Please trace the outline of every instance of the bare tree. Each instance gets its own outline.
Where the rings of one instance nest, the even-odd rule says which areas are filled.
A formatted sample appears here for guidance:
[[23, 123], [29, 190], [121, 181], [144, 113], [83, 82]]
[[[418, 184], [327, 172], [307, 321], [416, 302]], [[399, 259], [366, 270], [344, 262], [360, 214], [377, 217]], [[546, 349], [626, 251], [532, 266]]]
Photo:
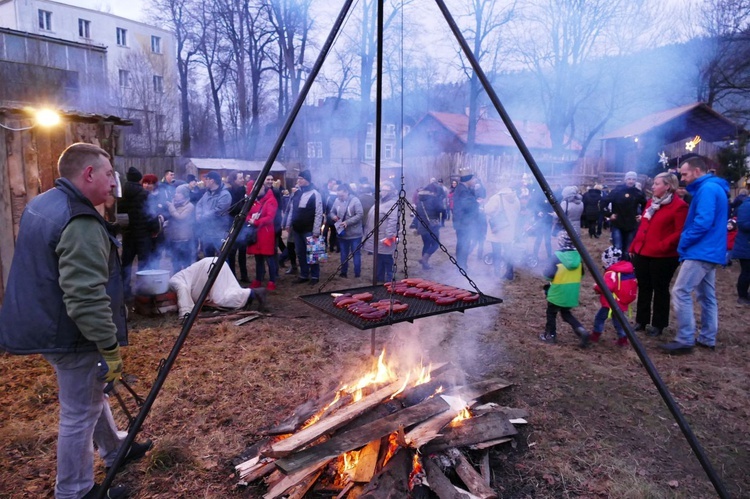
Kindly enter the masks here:
[[193, 4], [193, 0], [151, 0], [151, 14], [156, 21], [166, 25], [171, 29], [175, 36], [177, 44], [176, 53], [176, 59], [179, 78], [180, 105], [181, 117], [181, 133], [180, 138], [182, 155], [189, 155], [191, 147], [189, 104], [189, 82], [192, 63], [192, 59], [196, 52], [192, 37], [194, 29], [189, 11]]

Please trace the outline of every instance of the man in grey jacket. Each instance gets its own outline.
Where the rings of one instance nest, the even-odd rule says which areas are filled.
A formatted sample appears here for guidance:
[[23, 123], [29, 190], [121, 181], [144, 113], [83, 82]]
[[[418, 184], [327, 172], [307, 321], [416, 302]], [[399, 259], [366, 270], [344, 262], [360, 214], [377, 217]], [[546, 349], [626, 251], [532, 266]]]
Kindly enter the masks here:
[[218, 255], [223, 239], [226, 235], [232, 222], [229, 212], [232, 202], [231, 193], [224, 187], [220, 174], [212, 170], [205, 177], [206, 192], [197, 203], [195, 209], [196, 231], [200, 239], [205, 257]]
[[322, 198], [320, 194], [312, 183], [310, 170], [300, 171], [297, 181], [298, 190], [293, 195], [290, 201], [290, 212], [288, 222], [294, 234], [296, 251], [299, 261], [300, 274], [295, 283], [309, 282], [310, 286], [319, 283], [320, 273], [320, 266], [316, 263], [307, 264], [307, 237], [320, 237], [324, 214]]
[[334, 229], [337, 233], [340, 250], [341, 266], [341, 272], [340, 276], [344, 278], [348, 277], [348, 263], [349, 255], [352, 255], [355, 279], [361, 276], [361, 252], [359, 248], [361, 244], [363, 235], [363, 210], [361, 202], [353, 193], [348, 184], [342, 183], [337, 186], [337, 196], [334, 202], [329, 216], [334, 223]]
[[[97, 496], [99, 488], [94, 482], [94, 442], [106, 465], [113, 464], [123, 440], [116, 428], [104, 390], [105, 384], [120, 379], [123, 368], [120, 346], [127, 345], [127, 332], [117, 240], [95, 207], [103, 204], [115, 186], [114, 172], [107, 153], [95, 145], [79, 143], [69, 146], [62, 154], [58, 163], [60, 177], [53, 188], [30, 201], [23, 213], [6, 293], [0, 315], [0, 347], [12, 354], [41, 354], [54, 368], [57, 377], [60, 408], [55, 495], [56, 499], [77, 499]], [[142, 457], [151, 446], [151, 441], [133, 444], [125, 458], [125, 462]], [[127, 497], [126, 487], [118, 486], [107, 490], [107, 497]]]

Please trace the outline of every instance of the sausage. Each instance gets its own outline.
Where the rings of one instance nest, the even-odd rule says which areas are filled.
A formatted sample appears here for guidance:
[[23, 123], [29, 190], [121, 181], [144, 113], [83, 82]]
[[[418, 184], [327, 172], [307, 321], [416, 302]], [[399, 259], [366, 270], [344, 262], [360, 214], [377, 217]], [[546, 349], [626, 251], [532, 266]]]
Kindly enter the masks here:
[[358, 300], [352, 297], [347, 297], [337, 302], [335, 302], [335, 305], [339, 308], [347, 308], [351, 305], [358, 303], [360, 303], [360, 300]]
[[464, 297], [463, 296], [462, 301], [467, 302], [471, 302], [478, 301], [480, 296], [479, 294], [469, 294], [469, 296]]
[[372, 300], [374, 298], [373, 297], [372, 293], [366, 292], [362, 293], [360, 293], [352, 295], [352, 297], [362, 301], [368, 302]]
[[340, 296], [334, 298], [334, 304], [338, 304], [341, 300], [352, 297], [353, 296], [349, 293], [347, 293]]
[[432, 287], [435, 283], [431, 281], [424, 280], [424, 281], [417, 283], [415, 286], [421, 289], [428, 289]]
[[376, 310], [375, 312], [367, 313], [360, 315], [361, 318], [365, 320], [369, 320], [373, 321], [382, 319], [388, 315], [388, 312], [381, 310]]
[[392, 309], [394, 313], [400, 313], [404, 312], [409, 308], [409, 304], [399, 303], [394, 303], [393, 308], [394, 309]]
[[420, 292], [421, 294], [422, 290], [418, 288], [414, 287], [409, 287], [404, 291], [403, 295], [406, 296], [417, 296]]
[[459, 300], [458, 299], [452, 296], [448, 296], [450, 297], [445, 297], [439, 298], [434, 302], [438, 305], [450, 305], [455, 303]]

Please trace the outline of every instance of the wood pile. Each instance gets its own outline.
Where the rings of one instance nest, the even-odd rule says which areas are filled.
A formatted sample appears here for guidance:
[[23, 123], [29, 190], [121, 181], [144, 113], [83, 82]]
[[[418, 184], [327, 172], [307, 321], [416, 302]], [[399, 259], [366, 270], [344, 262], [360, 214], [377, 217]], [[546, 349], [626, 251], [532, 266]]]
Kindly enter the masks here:
[[[316, 497], [377, 499], [413, 497], [466, 498], [497, 498], [490, 484], [489, 448], [511, 441], [517, 431], [513, 425], [525, 424], [526, 411], [485, 403], [487, 398], [509, 387], [510, 383], [498, 378], [470, 384], [458, 384], [455, 380], [464, 377], [448, 364], [432, 370], [429, 382], [406, 388], [402, 380], [370, 387], [369, 393], [355, 401], [351, 395], [340, 391], [324, 399], [305, 403], [284, 421], [263, 432], [263, 437], [235, 460], [239, 486], [262, 483], [268, 488], [263, 499]], [[467, 450], [479, 463], [477, 470], [467, 457]]]

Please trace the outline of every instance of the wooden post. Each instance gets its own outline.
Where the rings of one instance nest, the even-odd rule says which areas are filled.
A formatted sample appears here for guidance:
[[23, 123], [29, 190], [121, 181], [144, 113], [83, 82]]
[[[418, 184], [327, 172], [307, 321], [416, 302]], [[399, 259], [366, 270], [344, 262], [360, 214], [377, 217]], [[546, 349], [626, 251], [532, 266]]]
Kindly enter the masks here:
[[4, 130], [0, 129], [0, 302], [3, 300], [9, 272], [14, 253], [15, 242], [13, 226], [12, 197], [8, 172], [8, 167], [6, 149], [6, 137], [14, 132]]

